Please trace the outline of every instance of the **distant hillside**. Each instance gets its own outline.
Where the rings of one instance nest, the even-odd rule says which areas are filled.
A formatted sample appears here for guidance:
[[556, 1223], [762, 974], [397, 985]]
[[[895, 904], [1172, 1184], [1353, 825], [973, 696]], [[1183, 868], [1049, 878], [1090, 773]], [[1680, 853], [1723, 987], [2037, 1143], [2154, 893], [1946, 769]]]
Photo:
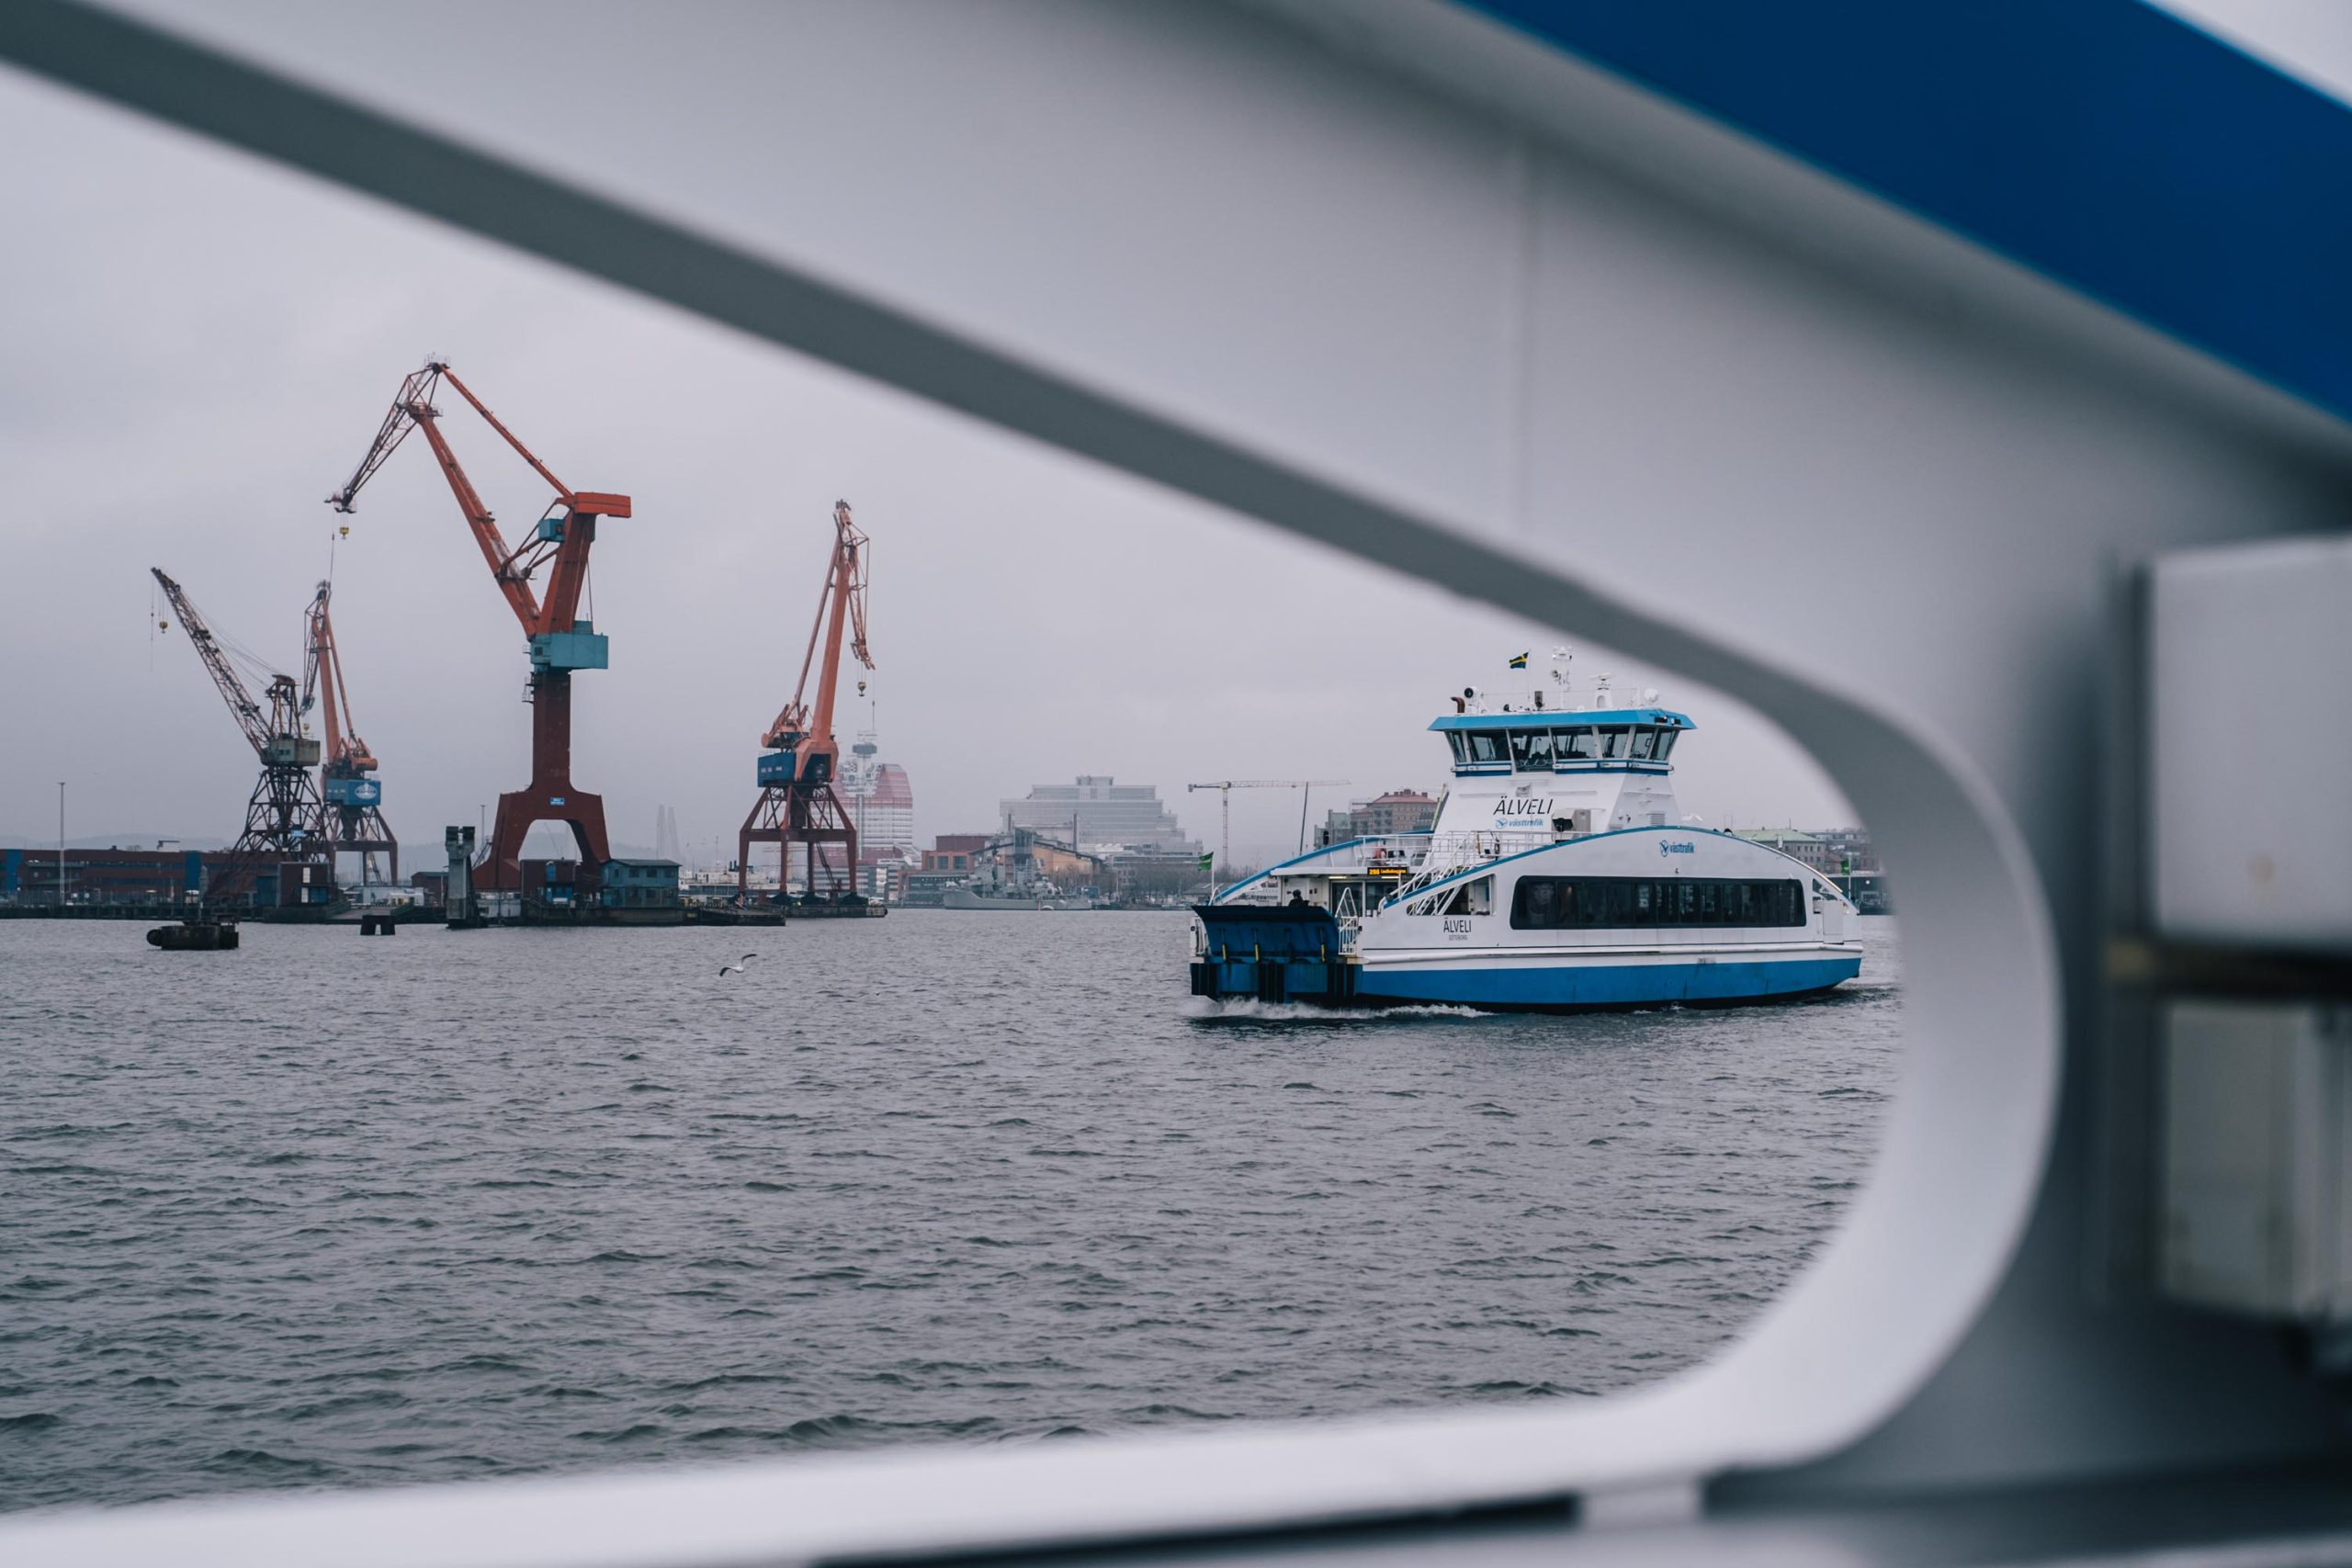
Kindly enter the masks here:
[[[67, 851], [120, 849], [152, 851], [160, 845], [184, 850], [214, 851], [227, 848], [230, 840], [215, 838], [177, 836], [144, 830], [68, 836]], [[57, 850], [57, 840], [4, 834], [0, 834], [0, 849]]]

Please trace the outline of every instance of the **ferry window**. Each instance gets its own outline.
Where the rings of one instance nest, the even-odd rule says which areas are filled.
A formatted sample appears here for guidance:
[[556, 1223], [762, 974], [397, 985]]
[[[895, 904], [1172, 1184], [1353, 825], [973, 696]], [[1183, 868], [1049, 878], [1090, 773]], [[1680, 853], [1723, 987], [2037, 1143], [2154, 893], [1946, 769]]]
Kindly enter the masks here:
[[1602, 749], [1601, 755], [1606, 759], [1618, 759], [1625, 756], [1629, 731], [1623, 727], [1613, 727], [1601, 730]]
[[1679, 731], [1671, 729], [1661, 729], [1657, 734], [1652, 755], [1654, 760], [1661, 761], [1666, 761], [1679, 738]]
[[1482, 915], [1491, 912], [1492, 877], [1480, 877], [1475, 881], [1458, 886], [1443, 905], [1442, 913], [1449, 915]]
[[1597, 759], [1600, 754], [1598, 739], [1595, 731], [1589, 728], [1558, 732], [1561, 747], [1561, 754], [1578, 760]]
[[1471, 763], [1488, 764], [1509, 764], [1510, 759], [1505, 735], [1499, 731], [1470, 731], [1465, 733], [1468, 748], [1468, 757]]
[[1521, 771], [1548, 771], [1553, 765], [1553, 749], [1551, 733], [1545, 730], [1521, 730], [1511, 733], [1511, 745], [1515, 768]]
[[1513, 929], [1735, 926], [1787, 927], [1805, 924], [1804, 885], [1796, 882], [1693, 878], [1648, 879], [1616, 877], [1565, 878], [1524, 876], [1515, 886], [1510, 919]]
[[1630, 757], [1638, 760], [1647, 760], [1651, 756], [1653, 737], [1656, 732], [1645, 728], [1634, 729], [1631, 739]]
[[1514, 930], [1548, 930], [1569, 925], [1574, 884], [1566, 879], [1546, 877], [1522, 876], [1515, 887], [1510, 923]]
[[1457, 768], [1465, 765], [1469, 760], [1466, 738], [1463, 731], [1447, 731], [1447, 739], [1452, 750], [1454, 763]]

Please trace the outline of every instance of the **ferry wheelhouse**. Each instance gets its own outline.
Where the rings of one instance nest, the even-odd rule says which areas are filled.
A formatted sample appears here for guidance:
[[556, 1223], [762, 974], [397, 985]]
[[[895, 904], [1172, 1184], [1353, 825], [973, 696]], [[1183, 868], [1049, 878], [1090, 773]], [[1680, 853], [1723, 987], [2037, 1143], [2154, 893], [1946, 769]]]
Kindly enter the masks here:
[[1824, 992], [1857, 976], [1862, 959], [1853, 905], [1827, 878], [1778, 850], [1681, 820], [1670, 784], [1675, 752], [1693, 727], [1688, 716], [1656, 705], [1656, 692], [1627, 706], [1602, 682], [1577, 705], [1559, 669], [1550, 687], [1497, 701], [1467, 689], [1430, 728], [1446, 739], [1453, 774], [1430, 832], [1330, 845], [1266, 870], [1196, 907], [1192, 986], [1196, 996], [1346, 1005], [1450, 1004], [1504, 1010], [1573, 1010], [1778, 1000]]

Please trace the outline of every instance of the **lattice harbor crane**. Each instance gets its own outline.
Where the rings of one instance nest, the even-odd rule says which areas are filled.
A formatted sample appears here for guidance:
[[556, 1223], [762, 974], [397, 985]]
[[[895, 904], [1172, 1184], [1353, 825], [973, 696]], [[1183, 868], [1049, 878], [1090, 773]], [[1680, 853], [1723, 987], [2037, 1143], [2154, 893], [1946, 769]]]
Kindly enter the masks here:
[[319, 833], [322, 852], [332, 857], [352, 852], [360, 856], [362, 889], [374, 885], [373, 856], [387, 853], [390, 881], [399, 881], [399, 842], [380, 811], [381, 782], [374, 776], [379, 761], [354, 728], [341, 657], [334, 637], [330, 611], [332, 583], [322, 581], [306, 615], [306, 659], [301, 697], [301, 712], [319, 706], [324, 733], [321, 784], [322, 800]]
[[1188, 793], [1204, 790], [1219, 791], [1221, 798], [1221, 833], [1217, 874], [1224, 874], [1230, 870], [1230, 801], [1233, 789], [1300, 787], [1302, 794], [1300, 840], [1300, 852], [1305, 853], [1308, 807], [1312, 787], [1344, 787], [1350, 781], [1326, 780], [1230, 780], [1188, 784]]
[[[224, 864], [243, 869], [258, 863], [313, 860], [320, 852], [317, 829], [323, 809], [313, 770], [321, 761], [321, 744], [303, 733], [301, 697], [293, 676], [269, 671], [249, 655], [238, 652], [256, 676], [266, 676], [266, 705], [253, 696], [230, 653], [175, 580], [159, 569], [150, 569], [174, 613], [263, 767], [249, 802], [245, 823]], [[210, 895], [220, 897], [235, 890], [216, 885]], [[225, 869], [215, 883], [230, 880]]]
[[[874, 670], [865, 635], [867, 537], [855, 528], [845, 500], [833, 508], [836, 536], [795, 694], [764, 734], [756, 773], [761, 792], [739, 835], [739, 901], [749, 895], [750, 846], [758, 841], [780, 844], [779, 896], [789, 874], [793, 844], [807, 846], [809, 897], [817, 897], [823, 845], [843, 845], [848, 889], [833, 885], [830, 893], [854, 892], [858, 851], [857, 831], [833, 786], [840, 749], [831, 728], [845, 622], [854, 653], [865, 669]], [[821, 637], [824, 655], [810, 705], [810, 672]]]
[[[601, 796], [576, 790], [571, 777], [571, 679], [575, 671], [608, 667], [608, 639], [577, 616], [599, 518], [631, 516], [628, 495], [572, 490], [557, 478], [441, 360], [434, 359], [405, 378], [374, 440], [348, 481], [327, 500], [338, 512], [352, 512], [358, 493], [411, 431], [421, 427], [497, 584], [526, 633], [529, 660], [528, 700], [533, 708], [532, 780], [525, 789], [501, 795], [490, 845], [481, 853], [477, 887], [492, 890], [520, 889], [520, 852], [529, 828], [543, 820], [561, 821], [571, 828], [582, 859], [600, 868], [611, 858]], [[519, 545], [511, 547], [442, 434], [432, 396], [446, 380], [557, 494]], [[541, 567], [549, 569], [545, 599], [536, 595], [531, 581]]]

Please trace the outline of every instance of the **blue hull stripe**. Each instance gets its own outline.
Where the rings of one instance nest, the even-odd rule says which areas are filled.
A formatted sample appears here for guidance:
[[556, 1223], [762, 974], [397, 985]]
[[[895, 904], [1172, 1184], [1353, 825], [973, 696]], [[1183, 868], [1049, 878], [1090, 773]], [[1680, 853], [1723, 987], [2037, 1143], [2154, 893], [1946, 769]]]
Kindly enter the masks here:
[[1804, 960], [1600, 966], [1570, 965], [1464, 968], [1363, 969], [1358, 987], [1358, 997], [1368, 1000], [1521, 1007], [1605, 1007], [1680, 1002], [1758, 1000], [1823, 989], [1856, 977], [1861, 959], [1857, 955]]

